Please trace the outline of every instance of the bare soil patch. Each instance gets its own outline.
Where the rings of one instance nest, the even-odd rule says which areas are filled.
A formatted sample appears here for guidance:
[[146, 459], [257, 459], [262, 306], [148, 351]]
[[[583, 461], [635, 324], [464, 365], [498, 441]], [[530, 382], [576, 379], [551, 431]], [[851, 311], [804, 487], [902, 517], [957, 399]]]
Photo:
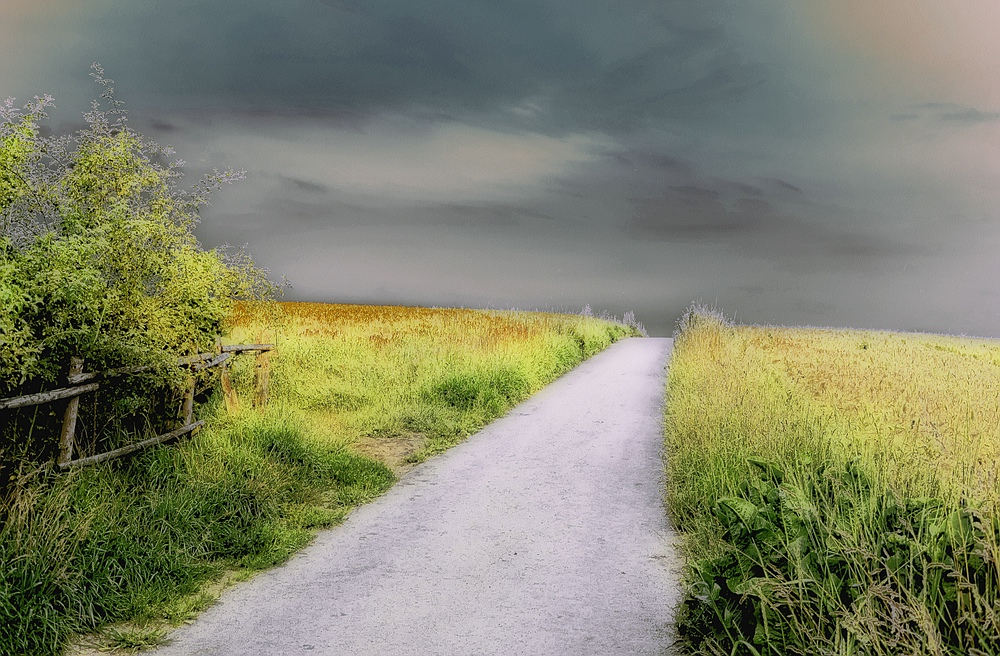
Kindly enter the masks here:
[[390, 436], [365, 436], [352, 443], [350, 448], [360, 454], [380, 461], [389, 466], [397, 477], [401, 476], [414, 467], [416, 464], [407, 460], [423, 448], [427, 439], [422, 433], [409, 433], [404, 435]]

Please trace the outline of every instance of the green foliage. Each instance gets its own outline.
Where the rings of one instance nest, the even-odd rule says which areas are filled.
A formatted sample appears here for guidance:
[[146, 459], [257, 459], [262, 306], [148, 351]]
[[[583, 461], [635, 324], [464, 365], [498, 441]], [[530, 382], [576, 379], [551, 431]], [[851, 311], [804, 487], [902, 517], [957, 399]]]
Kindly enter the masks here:
[[25, 319], [25, 314], [31, 299], [23, 281], [23, 272], [15, 262], [16, 254], [6, 241], [0, 240], [0, 281], [0, 306], [3, 310], [0, 314], [0, 380], [12, 380], [21, 376], [24, 369], [35, 369], [38, 365], [38, 359], [41, 352], [41, 345], [34, 342], [31, 326]]
[[235, 173], [220, 174], [193, 193], [177, 189], [178, 168], [161, 166], [154, 159], [167, 153], [131, 130], [121, 113], [116, 117], [96, 110], [87, 115], [88, 127], [60, 143], [38, 136], [37, 121], [45, 116], [42, 101], [24, 114], [8, 110], [0, 136], [0, 208], [4, 231], [0, 234], [5, 333], [29, 333], [34, 341], [27, 350], [5, 338], [0, 356], [5, 391], [36, 380], [51, 382], [62, 372], [70, 355], [80, 355], [93, 366], [151, 363], [164, 353], [194, 352], [211, 346], [234, 298], [266, 292], [269, 285], [253, 267], [236, 267], [221, 252], [201, 250], [192, 232], [199, 206], [207, 202], [207, 187], [238, 177]]
[[[216, 173], [189, 190], [179, 188], [180, 161], [165, 167], [158, 162], [172, 153], [133, 131], [99, 66], [93, 76], [104, 87], [103, 98], [111, 107], [105, 112], [97, 101], [85, 116], [87, 127], [71, 135], [42, 137], [38, 127], [52, 98], [44, 97], [18, 111], [9, 99], [0, 109], [0, 396], [15, 396], [53, 387], [65, 375], [71, 355], [83, 358], [88, 371], [152, 364], [156, 372], [133, 382], [152, 398], [178, 382], [177, 356], [211, 349], [235, 298], [266, 298], [274, 289], [248, 258], [201, 248], [192, 231], [211, 190], [243, 175], [237, 172]], [[52, 435], [53, 424], [30, 409], [0, 422], [0, 434], [10, 446], [0, 452], [0, 462], [48, 457], [51, 445], [27, 443], [29, 434]], [[105, 402], [92, 410], [94, 424], [114, 423], [115, 409]]]
[[1000, 538], [1000, 528], [972, 508], [949, 509], [940, 500], [924, 498], [904, 499], [891, 490], [879, 490], [856, 464], [841, 466], [823, 464], [801, 467], [785, 480], [775, 465], [751, 468], [754, 473], [743, 480], [739, 496], [720, 498], [711, 510], [726, 548], [722, 555], [693, 561], [693, 584], [678, 621], [682, 636], [692, 650], [710, 651], [710, 645], [735, 654], [908, 653], [933, 639], [942, 654], [999, 654], [997, 637], [1000, 633], [990, 598], [1000, 582], [988, 558]]

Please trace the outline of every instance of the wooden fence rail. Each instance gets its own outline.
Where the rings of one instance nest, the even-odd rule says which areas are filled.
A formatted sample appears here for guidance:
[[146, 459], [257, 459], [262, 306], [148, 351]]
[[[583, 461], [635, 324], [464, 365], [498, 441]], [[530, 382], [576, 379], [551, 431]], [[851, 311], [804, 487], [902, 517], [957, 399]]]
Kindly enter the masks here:
[[[61, 470], [93, 464], [132, 453], [195, 431], [203, 425], [205, 421], [193, 421], [195, 383], [194, 376], [188, 378], [181, 412], [184, 426], [170, 432], [110, 451], [72, 461], [80, 395], [100, 389], [100, 381], [116, 377], [138, 373], [152, 369], [151, 365], [134, 366], [99, 372], [83, 372], [83, 359], [72, 357], [66, 381], [72, 386], [12, 398], [0, 399], [0, 409], [14, 409], [69, 399], [64, 415], [60, 437], [60, 449], [56, 463]], [[226, 362], [235, 355], [246, 352], [257, 352], [257, 390], [255, 401], [261, 407], [266, 404], [269, 381], [269, 352], [275, 348], [273, 344], [222, 345], [217, 351], [178, 358], [177, 365], [190, 367], [192, 371], [198, 371], [222, 365], [222, 382], [227, 408], [233, 410], [238, 404], [230, 383]]]
[[94, 464], [125, 455], [168, 441], [194, 431], [204, 425], [205, 420], [200, 420], [173, 431], [107, 452], [88, 457], [70, 461], [58, 463], [59, 468], [64, 470], [69, 468]]
[[100, 383], [93, 383], [69, 388], [62, 388], [19, 397], [4, 399], [0, 399], [0, 409], [11, 409], [42, 404], [67, 398], [76, 397], [82, 394], [98, 389]]

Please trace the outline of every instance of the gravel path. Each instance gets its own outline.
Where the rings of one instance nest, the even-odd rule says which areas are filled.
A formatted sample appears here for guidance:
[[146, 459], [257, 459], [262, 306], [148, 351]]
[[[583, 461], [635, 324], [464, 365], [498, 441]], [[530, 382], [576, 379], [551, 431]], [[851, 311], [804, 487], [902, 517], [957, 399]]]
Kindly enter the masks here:
[[680, 598], [672, 534], [662, 503], [661, 421], [665, 366], [672, 339], [625, 339], [570, 372], [461, 445], [411, 470], [395, 487], [375, 501], [354, 511], [342, 526], [320, 533], [315, 542], [283, 565], [231, 589], [195, 622], [172, 633], [170, 643], [154, 652], [160, 656], [325, 654], [343, 655], [614, 655], [669, 654], [671, 612]]

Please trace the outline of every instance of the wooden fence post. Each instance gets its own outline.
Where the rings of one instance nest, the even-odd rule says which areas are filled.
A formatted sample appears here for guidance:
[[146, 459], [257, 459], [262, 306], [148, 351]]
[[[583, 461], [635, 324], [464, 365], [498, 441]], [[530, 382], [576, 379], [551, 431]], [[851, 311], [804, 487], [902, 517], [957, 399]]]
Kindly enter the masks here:
[[232, 386], [228, 366], [228, 362], [223, 362], [220, 367], [221, 371], [220, 375], [221, 381], [221, 385], [227, 410], [231, 414], [237, 412], [239, 408], [239, 403], [237, 395]]
[[[60, 450], [58, 458], [58, 464], [69, 462], [72, 458], [74, 446], [75, 428], [77, 421], [79, 406], [79, 394], [70, 399], [66, 408], [60, 438]], [[82, 374], [84, 363], [83, 359], [75, 356], [70, 358], [69, 377]]]
[[255, 401], [258, 409], [263, 410], [266, 406], [268, 400], [269, 390], [270, 366], [270, 351], [263, 351], [258, 353], [256, 360], [256, 396]]
[[193, 376], [188, 378], [182, 409], [183, 419], [183, 425], [187, 426], [193, 423], [194, 396], [195, 388], [195, 379]]

